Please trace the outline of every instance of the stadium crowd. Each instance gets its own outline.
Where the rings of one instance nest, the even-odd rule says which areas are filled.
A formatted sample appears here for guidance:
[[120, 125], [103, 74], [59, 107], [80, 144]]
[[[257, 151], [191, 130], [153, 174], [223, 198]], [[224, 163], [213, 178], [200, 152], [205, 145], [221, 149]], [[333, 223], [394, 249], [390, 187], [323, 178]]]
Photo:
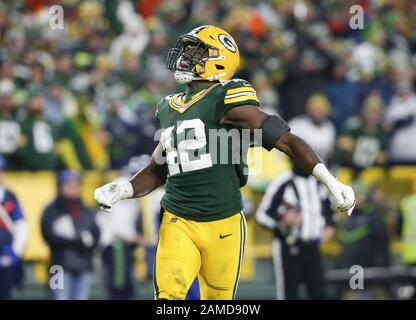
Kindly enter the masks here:
[[[241, 65], [236, 77], [249, 80], [253, 85], [264, 109], [271, 113], [278, 113], [289, 122], [293, 132], [305, 139], [330, 166], [351, 167], [357, 174], [369, 167], [396, 164], [416, 164], [416, 148], [412, 147], [416, 134], [416, 3], [403, 0], [315, 1], [272, 0], [268, 1], [246, 0], [205, 1], [201, 0], [86, 0], [28, 0], [24, 1], [5, 1], [0, 4], [0, 155], [7, 161], [7, 171], [61, 170], [67, 168], [75, 170], [119, 170], [127, 166], [132, 157], [151, 153], [157, 143], [154, 138], [157, 127], [154, 118], [155, 107], [165, 95], [181, 90], [165, 66], [165, 59], [168, 49], [175, 45], [178, 36], [200, 25], [210, 24], [222, 26], [237, 40], [241, 54]], [[373, 225], [385, 203], [380, 190], [357, 185], [359, 196], [369, 199], [357, 204], [357, 224]], [[56, 3], [64, 7], [64, 28], [55, 30], [50, 27], [51, 14], [48, 8]], [[350, 7], [359, 4], [364, 12], [364, 28], [352, 29]], [[347, 225], [341, 225], [341, 243], [350, 244]], [[361, 245], [362, 257], [371, 251], [372, 245]], [[375, 239], [384, 238], [384, 229], [376, 231]], [[365, 261], [370, 266], [378, 263]], [[388, 264], [383, 257], [381, 265]]]
[[416, 133], [416, 97], [414, 92], [416, 37], [413, 18], [416, 7], [407, 1], [358, 1], [364, 10], [364, 29], [351, 29], [349, 8], [354, 1], [202, 1], [175, 0], [171, 1], [58, 1], [64, 8], [64, 30], [52, 30], [49, 25], [50, 14], [47, 5], [52, 5], [54, 1], [7, 2], [0, 7], [1, 62], [0, 81], [0, 151], [13, 170], [41, 170], [68, 167], [76, 169], [120, 169], [133, 155], [151, 153], [155, 144], [153, 136], [156, 128], [153, 118], [154, 108], [163, 96], [175, 91], [176, 86], [165, 64], [166, 51], [175, 44], [177, 36], [198, 25], [205, 24], [221, 25], [235, 37], [240, 47], [242, 58], [241, 68], [236, 76], [251, 81], [265, 109], [280, 113], [287, 121], [292, 119], [295, 130], [302, 130], [301, 135], [310, 138], [323, 157], [341, 165], [359, 168], [391, 162], [416, 163], [416, 149], [407, 147]]

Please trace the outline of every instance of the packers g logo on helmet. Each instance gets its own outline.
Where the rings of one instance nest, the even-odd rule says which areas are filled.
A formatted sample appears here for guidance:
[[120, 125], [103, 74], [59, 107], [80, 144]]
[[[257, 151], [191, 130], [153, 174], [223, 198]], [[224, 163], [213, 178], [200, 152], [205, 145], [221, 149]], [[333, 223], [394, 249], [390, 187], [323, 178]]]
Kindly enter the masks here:
[[220, 34], [218, 37], [221, 43], [229, 50], [234, 53], [235, 51], [236, 53], [237, 49], [234, 45], [232, 40], [226, 35], [224, 34]]
[[175, 78], [178, 82], [183, 84], [196, 80], [222, 81], [231, 79], [239, 66], [240, 58], [238, 46], [230, 34], [218, 27], [206, 25], [194, 29], [190, 32], [179, 37], [176, 47], [169, 50], [167, 58], [167, 68], [173, 71]]

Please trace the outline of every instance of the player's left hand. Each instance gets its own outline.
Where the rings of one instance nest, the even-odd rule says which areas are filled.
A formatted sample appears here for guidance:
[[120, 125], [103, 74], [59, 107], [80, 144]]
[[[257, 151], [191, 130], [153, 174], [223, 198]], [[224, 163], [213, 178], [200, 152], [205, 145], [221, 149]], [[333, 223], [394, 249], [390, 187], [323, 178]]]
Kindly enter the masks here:
[[335, 199], [337, 204], [337, 208], [342, 212], [347, 212], [349, 217], [350, 216], [355, 206], [355, 197], [353, 189], [349, 186], [345, 185], [334, 179], [331, 183], [328, 183], [327, 187], [330, 192]]

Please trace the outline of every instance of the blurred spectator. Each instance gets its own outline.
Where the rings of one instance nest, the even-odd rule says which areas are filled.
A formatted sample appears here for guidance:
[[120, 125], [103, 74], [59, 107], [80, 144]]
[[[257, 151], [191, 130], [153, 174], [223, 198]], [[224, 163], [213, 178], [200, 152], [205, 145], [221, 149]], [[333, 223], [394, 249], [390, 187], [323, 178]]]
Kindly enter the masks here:
[[121, 65], [120, 69], [119, 76], [125, 86], [129, 87], [129, 93], [134, 92], [140, 88], [141, 82], [143, 75], [143, 69], [142, 71], [139, 58], [128, 49], [124, 49], [121, 55]]
[[347, 78], [348, 66], [343, 62], [339, 62], [333, 67], [332, 76], [326, 87], [326, 93], [331, 104], [332, 108], [331, 113], [331, 117], [338, 132], [340, 132], [344, 123], [345, 119], [358, 113], [357, 106], [359, 105], [358, 98], [358, 85], [356, 81], [352, 81]]
[[55, 151], [55, 146], [58, 137], [57, 128], [44, 118], [44, 99], [39, 95], [34, 95], [30, 97], [27, 106], [27, 113], [24, 119], [20, 122], [21, 130], [21, 143], [18, 153], [21, 166], [19, 169], [32, 170], [56, 170], [59, 166], [59, 159]]
[[380, 198], [376, 193], [380, 192], [377, 188], [373, 188], [362, 182], [357, 181], [352, 185], [356, 194], [356, 206], [354, 210], [354, 214], [341, 222], [337, 236], [343, 246], [343, 250], [336, 265], [340, 268], [349, 268], [353, 265], [359, 265], [364, 268], [369, 267], [380, 267], [389, 265], [389, 238], [385, 224], [382, 216]]
[[363, 34], [363, 40], [352, 47], [351, 64], [351, 68], [350, 73], [352, 78], [358, 80], [358, 102], [357, 106], [361, 105], [368, 95], [370, 95], [374, 92], [378, 92], [384, 104], [387, 104], [393, 94], [389, 77], [389, 61], [387, 53], [390, 48], [388, 46], [388, 40], [386, 32], [377, 21], [371, 21], [367, 30]]
[[2, 155], [9, 165], [9, 170], [12, 170], [18, 167], [17, 151], [19, 146], [21, 131], [20, 125], [17, 120], [15, 107], [12, 96], [14, 85], [12, 81], [8, 79], [0, 80], [0, 155]]
[[179, 36], [187, 32], [198, 25], [199, 25], [197, 17], [195, 22], [191, 20], [191, 15], [194, 9], [192, 0], [172, 0], [174, 1], [165, 2], [159, 9], [158, 16], [161, 22], [164, 26], [164, 29], [169, 31], [169, 36], [167, 40], [167, 47], [169, 48], [175, 46]]
[[258, 72], [254, 77], [253, 81], [253, 85], [256, 90], [258, 98], [261, 102], [261, 106], [264, 111], [270, 113], [274, 113], [279, 112], [278, 107], [278, 97], [277, 93], [271, 85], [271, 83], [269, 82], [266, 74], [262, 72]]
[[[397, 230], [400, 237], [401, 243], [401, 259], [404, 264], [411, 267], [416, 267], [416, 198], [416, 192], [401, 199], [399, 206], [399, 212], [397, 222]], [[410, 282], [413, 287], [412, 299], [416, 299], [416, 278], [413, 276]]]
[[[141, 210], [138, 199], [131, 199], [121, 203], [113, 208], [111, 213], [102, 212], [98, 217], [98, 221], [101, 231], [101, 237], [100, 242], [103, 248], [102, 255], [104, 270], [104, 277], [109, 300], [126, 300], [135, 297], [135, 284], [134, 269], [135, 263], [134, 252], [138, 245], [145, 246], [145, 241], [143, 235]], [[123, 175], [118, 179], [121, 181], [126, 181], [134, 174], [142, 169], [150, 161], [148, 156], [132, 162], [127, 166], [123, 168]]]
[[73, 61], [74, 67], [79, 73], [79, 75], [85, 74], [94, 71], [94, 67], [96, 62], [97, 57], [104, 52], [105, 48], [104, 47], [105, 44], [104, 35], [100, 30], [94, 29], [86, 29], [84, 34], [79, 45], [74, 48]]
[[386, 40], [386, 36], [385, 31], [377, 27], [373, 27], [369, 32], [365, 33], [365, 40], [353, 47], [352, 57], [352, 63], [356, 69], [360, 78], [365, 82], [379, 75], [385, 66], [387, 58], [383, 49]]
[[62, 157], [66, 167], [78, 170], [95, 168], [100, 169], [107, 166], [107, 155], [104, 150], [102, 131], [100, 124], [99, 112], [94, 107], [88, 94], [80, 93], [77, 97], [77, 103], [79, 108], [79, 112], [76, 118], [68, 118], [61, 129], [60, 134], [59, 154]]
[[73, 62], [73, 58], [71, 54], [70, 53], [63, 50], [62, 51], [61, 53], [60, 51], [56, 58], [56, 65], [54, 79], [59, 83], [63, 84], [67, 84], [71, 81], [74, 74]]
[[397, 227], [401, 240], [401, 257], [404, 264], [412, 266], [416, 266], [416, 227], [415, 223], [416, 219], [416, 192], [403, 198], [400, 202], [399, 209], [400, 213], [398, 216]]
[[387, 109], [385, 118], [387, 130], [391, 136], [389, 143], [389, 152], [392, 163], [397, 163], [402, 164], [409, 163], [416, 164], [416, 148], [408, 147], [414, 145], [414, 137], [416, 137], [416, 96], [409, 82], [403, 81], [398, 83], [397, 88], [397, 92]]
[[[50, 32], [49, 25], [44, 20], [48, 13], [45, 1], [18, 5], [8, 4], [0, 9], [1, 48], [0, 55], [0, 79], [14, 82], [13, 101], [16, 107], [25, 106], [28, 95], [41, 95], [44, 99], [44, 114], [50, 126], [58, 129], [72, 146], [67, 143], [57, 150], [65, 166], [78, 169], [106, 168], [110, 155], [105, 150], [109, 128], [106, 113], [115, 96], [140, 118], [135, 126], [145, 139], [140, 138], [139, 148], [132, 154], [149, 153], [154, 146], [152, 128], [148, 108], [153, 108], [162, 97], [170, 93], [176, 85], [170, 73], [164, 66], [167, 50], [174, 45], [178, 36], [201, 24], [223, 25], [238, 42], [241, 53], [241, 67], [236, 76], [251, 81], [258, 91], [262, 106], [266, 111], [279, 113], [288, 120], [305, 113], [308, 98], [318, 92], [325, 92], [333, 107], [330, 114], [338, 133], [346, 117], [359, 116], [361, 103], [374, 91], [379, 92], [384, 103], [388, 103], [392, 93], [391, 83], [403, 79], [414, 82], [414, 55], [416, 51], [416, 42], [412, 34], [414, 21], [409, 18], [414, 10], [413, 6], [369, 3], [365, 9], [367, 28], [363, 31], [348, 28], [348, 3], [329, 3], [324, 5], [311, 1], [249, 2], [208, 2], [200, 0], [144, 1], [139, 2], [124, 0], [113, 3], [109, 1], [84, 1], [77, 5], [71, 2], [64, 3], [66, 30]], [[402, 121], [393, 126], [396, 120], [387, 119], [395, 139], [400, 136]], [[21, 165], [22, 169], [38, 170], [38, 166], [29, 166], [26, 162]], [[395, 142], [390, 145], [394, 155], [401, 146]], [[127, 132], [131, 123], [119, 123]], [[19, 26], [13, 21], [23, 21]], [[9, 163], [15, 167], [16, 160]]]
[[315, 179], [294, 166], [293, 171], [279, 176], [268, 187], [256, 214], [257, 222], [261, 225], [274, 231], [272, 246], [272, 256], [274, 265], [277, 299], [300, 299], [300, 284], [305, 284], [309, 299], [325, 299], [324, 280], [324, 273], [320, 248], [321, 241], [329, 241], [335, 233], [333, 217], [334, 212], [326, 189]]
[[[342, 251], [335, 264], [335, 267], [348, 270], [353, 266], [357, 265], [363, 268], [378, 267], [386, 267], [390, 265], [390, 253], [389, 249], [390, 243], [386, 225], [383, 219], [382, 212], [382, 203], [384, 196], [379, 187], [371, 187], [360, 181], [356, 181], [352, 186], [356, 194], [356, 204], [353, 215], [341, 221], [337, 235], [338, 239], [341, 243], [342, 247]], [[340, 297], [345, 298], [371, 299], [379, 299], [386, 296], [386, 288], [383, 288], [383, 284], [372, 283], [367, 285], [360, 291], [343, 288], [339, 288], [342, 292]]]
[[30, 74], [30, 76], [27, 82], [28, 87], [28, 91], [34, 93], [41, 93], [44, 89], [45, 83], [46, 85], [45, 76], [45, 68], [43, 64], [37, 61], [33, 61], [29, 66]]
[[162, 27], [158, 27], [152, 32], [149, 45], [147, 49], [142, 56], [142, 61], [141, 65], [144, 67], [146, 75], [151, 75], [153, 79], [157, 81], [162, 88], [166, 88], [165, 90], [169, 88], [166, 84], [176, 85], [175, 81], [172, 79], [170, 71], [165, 66], [166, 56], [165, 58], [168, 39], [168, 35]]
[[328, 118], [330, 111], [330, 106], [328, 101], [325, 96], [318, 94], [308, 97], [307, 104], [306, 114], [298, 116], [289, 121], [289, 125], [291, 128], [292, 133], [296, 134], [306, 141], [324, 162], [328, 163], [328, 161], [332, 155], [335, 143], [336, 135], [335, 127]]
[[95, 246], [98, 244], [100, 233], [97, 225], [96, 225], [94, 212], [85, 206], [82, 202], [80, 198], [81, 191], [80, 186], [80, 177], [78, 173], [68, 170], [64, 170], [59, 173], [58, 180], [58, 194], [51, 204], [46, 207], [42, 216], [41, 227], [43, 236], [51, 251], [51, 265], [57, 265], [62, 267], [64, 271], [63, 289], [54, 289], [52, 293], [54, 299], [61, 300], [81, 300], [88, 299], [90, 287], [91, 273], [93, 268], [92, 259]]
[[77, 108], [76, 102], [71, 93], [65, 90], [65, 83], [58, 81], [52, 81], [47, 87], [47, 89], [43, 96], [44, 100], [44, 111], [45, 119], [57, 126], [62, 126], [68, 116], [74, 117], [78, 111]]
[[140, 142], [137, 130], [137, 116], [123, 105], [121, 100], [114, 99], [114, 100], [110, 102], [110, 108], [107, 114], [106, 124], [105, 126], [108, 136], [108, 151], [110, 158], [110, 167], [113, 169], [119, 169], [124, 166], [127, 165], [130, 159], [134, 154]]
[[127, 49], [138, 58], [146, 47], [149, 41], [149, 35], [144, 23], [143, 18], [136, 12], [131, 2], [126, 0], [123, 0], [119, 2], [117, 9], [117, 17], [119, 21], [121, 21], [124, 27], [124, 32], [113, 40], [110, 47], [110, 55], [113, 65], [117, 68], [119, 68], [121, 60], [122, 53]]
[[0, 300], [7, 300], [12, 299], [12, 290], [14, 286], [21, 284], [23, 274], [22, 263], [22, 257], [26, 245], [28, 230], [24, 215], [18, 200], [15, 195], [4, 186], [4, 172], [6, 165], [5, 161], [0, 155]]
[[323, 92], [326, 80], [330, 69], [333, 63], [333, 57], [328, 46], [328, 42], [323, 42], [319, 38], [308, 33], [305, 28], [297, 30], [295, 46], [291, 50], [289, 55], [287, 55], [285, 63], [286, 75], [281, 85], [282, 101], [282, 105], [286, 107], [282, 111], [285, 118], [290, 119], [301, 114], [305, 111], [306, 102], [309, 96], [317, 92]]
[[374, 94], [365, 99], [361, 117], [351, 117], [346, 120], [345, 128], [342, 131], [337, 141], [336, 158], [337, 163], [343, 166], [351, 167], [359, 171], [368, 167], [375, 165], [381, 165], [386, 164], [387, 160], [386, 150], [387, 146], [387, 138], [382, 128], [382, 122], [383, 103], [379, 95]]

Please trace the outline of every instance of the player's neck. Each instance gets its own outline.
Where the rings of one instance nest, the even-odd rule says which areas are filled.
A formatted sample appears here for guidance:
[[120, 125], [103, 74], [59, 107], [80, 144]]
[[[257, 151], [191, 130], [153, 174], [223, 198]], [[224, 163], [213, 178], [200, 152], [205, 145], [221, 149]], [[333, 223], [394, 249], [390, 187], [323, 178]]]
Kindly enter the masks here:
[[188, 83], [186, 88], [186, 92], [189, 93], [203, 88], [207, 88], [215, 84], [217, 82], [205, 81], [193, 81], [189, 83]]

